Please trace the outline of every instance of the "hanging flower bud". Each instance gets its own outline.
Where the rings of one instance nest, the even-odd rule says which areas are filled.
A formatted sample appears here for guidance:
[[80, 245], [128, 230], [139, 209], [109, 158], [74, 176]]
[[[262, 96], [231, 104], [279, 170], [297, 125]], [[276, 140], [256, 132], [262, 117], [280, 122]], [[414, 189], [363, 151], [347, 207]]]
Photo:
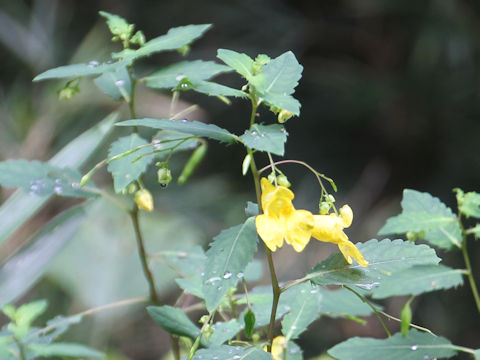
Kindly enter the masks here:
[[284, 123], [292, 117], [295, 115], [292, 112], [282, 109], [278, 114], [277, 118], [279, 123]]
[[139, 209], [145, 210], [151, 212], [154, 208], [153, 198], [149, 190], [145, 189], [141, 189], [136, 192], [134, 198], [135, 202]]
[[278, 185], [283, 186], [288, 188], [292, 185], [291, 184], [288, 180], [288, 179], [285, 175], [281, 174], [276, 177]]
[[172, 179], [171, 170], [165, 167], [161, 167], [163, 168], [158, 169], [157, 174], [157, 178], [159, 183], [162, 187], [166, 187], [171, 181]]

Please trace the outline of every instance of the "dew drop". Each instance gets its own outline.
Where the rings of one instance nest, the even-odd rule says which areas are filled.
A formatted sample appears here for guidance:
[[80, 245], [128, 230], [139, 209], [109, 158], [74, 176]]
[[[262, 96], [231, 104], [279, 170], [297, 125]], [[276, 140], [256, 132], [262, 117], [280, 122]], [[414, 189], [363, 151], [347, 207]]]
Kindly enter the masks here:
[[32, 184], [30, 188], [32, 192], [35, 192], [39, 190], [39, 186], [34, 184], [33, 186]]
[[205, 274], [204, 272], [201, 272], [201, 273], [202, 278]]
[[158, 139], [154, 139], [153, 141], [152, 139], [152, 144], [154, 145], [162, 143], [160, 142], [162, 141]]
[[125, 81], [123, 80], [117, 80], [116, 82], [115, 80], [115, 85], [118, 87], [123, 87], [125, 85]]
[[186, 252], [180, 251], [182, 252], [179, 252], [177, 256], [178, 256], [179, 259], [183, 259], [187, 257], [188, 255], [188, 253]]
[[218, 360], [218, 356], [214, 356], [213, 359], [214, 360]]
[[299, 292], [304, 293], [305, 293], [305, 291], [307, 290], [303, 289]]
[[217, 289], [217, 291], [220, 291], [224, 288], [222, 286], [218, 286]]
[[292, 325], [291, 328], [293, 330], [294, 330], [298, 328], [294, 325]]
[[63, 188], [60, 186], [55, 186], [53, 189], [53, 191], [57, 194], [59, 194], [63, 192]]
[[62, 184], [63, 180], [59, 178], [57, 178], [56, 180], [55, 178], [55, 183], [58, 184]]
[[175, 79], [177, 80], [175, 81], [180, 81], [186, 77], [184, 74], [181, 74], [177, 75]]
[[212, 283], [212, 284], [216, 282], [221, 280], [221, 278], [219, 277], [211, 277], [213, 278], [209, 278], [206, 282], [207, 283]]
[[290, 311], [291, 309], [292, 308], [288, 305], [285, 305], [284, 308], [285, 311]]
[[435, 281], [432, 281], [431, 284], [432, 287], [436, 287], [436, 285], [437, 285]]
[[290, 355], [291, 353], [292, 355], [297, 353], [299, 351], [295, 348], [293, 348], [289, 351]]
[[99, 62], [97, 61], [91, 61], [88, 63], [88, 67], [93, 68], [98, 66], [99, 64]]
[[313, 289], [309, 292], [312, 294], [314, 294], [318, 293], [318, 290], [317, 289]]
[[430, 356], [428, 355], [424, 355], [423, 359], [424, 358], [426, 360], [430, 359]]
[[242, 279], [244, 277], [244, 273], [240, 272], [236, 275], [238, 279]]
[[71, 184], [72, 188], [76, 189], [80, 188], [80, 183], [75, 182]]
[[232, 273], [230, 272], [225, 272], [225, 274], [223, 276], [224, 279], [228, 279], [232, 277]]
[[239, 359], [242, 357], [239, 355], [235, 355], [234, 354], [233, 359]]
[[184, 123], [189, 122], [187, 121], [189, 120], [185, 119], [180, 120]]
[[131, 174], [128, 174], [128, 172], [125, 176], [126, 179], [130, 179], [131, 178]]
[[411, 350], [415, 351], [416, 350], [418, 349], [418, 345], [413, 345], [412, 347], [411, 345]]

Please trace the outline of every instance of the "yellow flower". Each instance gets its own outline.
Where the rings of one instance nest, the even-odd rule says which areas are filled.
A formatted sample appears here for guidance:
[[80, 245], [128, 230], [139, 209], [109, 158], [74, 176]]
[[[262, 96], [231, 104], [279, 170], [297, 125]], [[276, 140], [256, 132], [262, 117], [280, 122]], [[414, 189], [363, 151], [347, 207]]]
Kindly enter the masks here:
[[[275, 360], [284, 360], [283, 356], [284, 350], [285, 349], [287, 344], [286, 339], [284, 336], [278, 336], [273, 339], [271, 351], [272, 358]], [[267, 346], [264, 346], [264, 351], [267, 351]]]
[[292, 191], [285, 187], [281, 186], [276, 187], [268, 182], [267, 178], [261, 178], [262, 193], [261, 200], [264, 214], [256, 216], [256, 225], [257, 231], [260, 237], [271, 251], [276, 251], [276, 249], [283, 246], [283, 239], [293, 247], [295, 251], [301, 252], [309, 242], [314, 223], [314, 217], [309, 211], [303, 210], [296, 210], [293, 206], [292, 202], [294, 195]]
[[368, 265], [368, 261], [366, 261], [360, 251], [356, 248], [354, 244], [350, 242], [347, 236], [343, 231], [344, 228], [348, 228], [351, 224], [353, 219], [353, 213], [351, 209], [348, 205], [345, 205], [340, 209], [338, 217], [336, 214], [324, 215], [314, 215], [314, 228], [311, 233], [313, 237], [320, 241], [333, 243], [337, 244], [343, 255], [349, 264], [352, 264], [352, 256], [361, 266], [365, 267]]

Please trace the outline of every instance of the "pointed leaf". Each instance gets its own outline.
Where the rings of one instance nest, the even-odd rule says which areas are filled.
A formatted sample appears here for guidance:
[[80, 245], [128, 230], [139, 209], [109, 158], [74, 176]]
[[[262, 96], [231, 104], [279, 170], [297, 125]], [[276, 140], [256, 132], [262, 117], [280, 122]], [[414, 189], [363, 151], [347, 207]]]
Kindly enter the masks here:
[[46, 196], [56, 194], [60, 196], [83, 197], [88, 197], [94, 194], [79, 188], [81, 174], [76, 170], [54, 166], [47, 162], [31, 161], [20, 159], [18, 160], [9, 160], [0, 162], [0, 185], [7, 187], [19, 187], [26, 191], [31, 195]]
[[357, 243], [356, 246], [369, 262], [368, 267], [364, 268], [357, 264], [349, 265], [340, 253], [334, 254], [314, 267], [308, 275], [309, 279], [316, 284], [324, 286], [333, 284], [338, 285], [354, 285], [366, 290], [371, 290], [375, 287], [380, 285], [383, 281], [390, 281], [389, 278], [392, 274], [402, 271], [416, 265], [426, 265], [437, 264], [440, 260], [436, 255], [434, 250], [426, 245], [417, 245], [407, 241], [386, 239], [380, 241], [373, 239], [363, 243]]
[[172, 334], [180, 336], [185, 336], [195, 340], [200, 334], [200, 330], [188, 317], [181, 309], [166, 305], [164, 306], [151, 306], [147, 307], [147, 311], [154, 321], [160, 325], [163, 329]]
[[274, 93], [269, 92], [265, 94], [261, 95], [262, 99], [269, 104], [274, 106], [278, 108], [286, 110], [298, 116], [300, 113], [301, 103], [291, 95], [286, 95]]
[[212, 359], [225, 360], [271, 360], [272, 358], [270, 354], [258, 348], [254, 347], [245, 347], [236, 346], [238, 347], [228, 346], [223, 346], [214, 348], [198, 350], [193, 357], [192, 360]]
[[462, 276], [463, 270], [450, 268], [442, 265], [419, 265], [391, 275], [387, 281], [382, 282], [378, 287], [374, 288], [372, 296], [375, 298], [384, 298], [392, 296], [409, 295], [416, 295], [427, 292], [459, 286], [463, 284], [463, 280]]
[[287, 139], [287, 134], [284, 128], [280, 124], [266, 125], [253, 124], [250, 129], [245, 131], [244, 135], [240, 136], [240, 138], [244, 143], [248, 147], [256, 150], [269, 152], [276, 155], [283, 156], [284, 154], [284, 145]]
[[457, 218], [450, 208], [449, 208], [438, 199], [427, 193], [415, 191], [416, 190], [405, 189], [403, 193], [403, 198], [401, 204], [403, 210], [400, 215], [388, 219], [386, 224], [379, 231], [379, 235], [396, 234], [403, 234], [410, 231], [419, 233], [425, 231], [425, 239], [434, 245], [444, 249], [450, 249], [454, 246], [461, 247], [462, 238], [460, 229]]
[[199, 82], [192, 83], [193, 87], [192, 91], [193, 90], [210, 96], [243, 97], [248, 96], [243, 91], [232, 88], [227, 86], [212, 82], [208, 81], [201, 81]]
[[111, 54], [113, 58], [122, 58], [129, 61], [150, 55], [158, 52], [178, 49], [189, 44], [198, 38], [202, 36], [204, 32], [208, 30], [211, 26], [211, 24], [202, 24], [200, 25], [189, 25], [172, 28], [166, 34], [153, 39], [147, 42], [137, 50], [127, 49], [118, 53]]
[[204, 299], [203, 288], [203, 283], [201, 279], [197, 278], [177, 278], [179, 279], [175, 279], [175, 281], [180, 288], [186, 292], [195, 296], [201, 299]]
[[46, 311], [48, 304], [46, 300], [39, 300], [31, 302], [21, 305], [16, 311], [15, 322], [19, 325], [27, 325], [28, 327], [41, 315]]
[[188, 249], [181, 249], [170, 251], [164, 251], [150, 255], [155, 259], [161, 259], [182, 277], [193, 277], [200, 278], [205, 266], [206, 257], [202, 248], [198, 245]]
[[230, 50], [224, 49], [218, 49], [217, 53], [217, 57], [229, 66], [240, 74], [249, 81], [253, 78], [253, 73], [252, 69], [254, 61], [248, 55]]
[[101, 90], [107, 95], [117, 100], [124, 99], [128, 99], [131, 95], [132, 89], [132, 85], [131, 81], [130, 76], [126, 67], [121, 67], [113, 71], [105, 72], [99, 77], [94, 80], [94, 82], [100, 90]]
[[[331, 290], [322, 287], [318, 287], [318, 290], [321, 296], [320, 305], [320, 312], [332, 317], [355, 316], [364, 315], [362, 316], [367, 316], [372, 313], [372, 309], [365, 303], [349, 290], [342, 288], [335, 290]], [[378, 309], [382, 306], [376, 305]]]
[[[103, 139], [105, 135], [109, 133], [119, 114], [115, 112], [109, 115], [98, 124], [83, 133], [69, 143], [56, 154], [49, 162], [52, 165], [60, 167], [68, 166], [74, 169], [79, 169], [89, 157], [97, 148]], [[47, 202], [50, 196], [32, 196], [20, 189], [19, 189], [4, 202], [0, 208], [0, 243], [7, 239], [15, 230]]]
[[480, 194], [475, 192], [464, 193], [460, 190], [461, 191], [457, 191], [457, 198], [459, 205], [459, 209], [465, 216], [470, 217], [480, 218]]
[[256, 251], [258, 239], [254, 219], [253, 217], [247, 219], [245, 223], [225, 230], [215, 237], [206, 254], [207, 258], [203, 279], [204, 283], [203, 288], [207, 310], [210, 312], [216, 309], [221, 300], [231, 287], [234, 287], [237, 283], [244, 275], [245, 267], [251, 262]]
[[203, 80], [209, 79], [221, 73], [232, 71], [229, 67], [210, 61], [194, 60], [196, 61], [183, 61], [169, 66], [155, 72], [145, 78], [146, 82], [146, 86], [153, 88], [173, 88], [179, 85], [180, 81], [186, 78], [193, 83], [197, 83]]
[[314, 289], [306, 282], [295, 287], [296, 289], [297, 295], [291, 303], [290, 302], [291, 310], [284, 317], [282, 321], [282, 333], [288, 342], [291, 339], [296, 339], [301, 333], [305, 331], [310, 324], [317, 319], [320, 309], [321, 296], [318, 290]]
[[38, 337], [42, 339], [42, 341], [46, 341], [48, 343], [52, 342], [69, 329], [71, 325], [77, 324], [81, 322], [83, 316], [79, 315], [69, 316], [67, 317], [59, 315], [48, 321], [46, 327], [38, 331]]
[[359, 359], [366, 360], [393, 359], [412, 360], [442, 358], [449, 358], [457, 354], [449, 340], [426, 333], [423, 333], [416, 330], [410, 330], [407, 337], [403, 337], [400, 332], [391, 337], [386, 339], [363, 338], [355, 337], [350, 339], [335, 346], [328, 351], [329, 354], [339, 360], [344, 360]]
[[87, 64], [75, 64], [63, 66], [48, 70], [36, 76], [32, 81], [39, 81], [48, 79], [61, 78], [73, 78], [86, 76], [99, 75], [108, 72], [116, 71], [128, 65], [128, 62], [124, 61], [119, 61], [112, 63], [100, 63], [96, 61], [91, 61]]
[[37, 356], [48, 357], [59, 356], [63, 356], [83, 358], [104, 358], [104, 354], [98, 351], [84, 345], [72, 343], [53, 343], [51, 344], [31, 344], [27, 346], [27, 351], [31, 352]]
[[231, 319], [230, 321], [226, 322], [217, 322], [211, 327], [214, 332], [209, 339], [209, 346], [219, 346], [231, 339], [242, 329], [242, 325], [235, 319]]
[[[146, 147], [108, 163], [108, 171], [112, 174], [114, 181], [114, 186], [116, 193], [120, 192], [130, 184], [138, 179], [146, 170], [151, 161], [154, 159], [154, 154], [151, 155], [141, 156], [153, 152], [151, 147]], [[111, 144], [108, 155], [110, 159], [116, 156], [137, 148], [141, 146], [149, 144], [148, 142], [137, 134], [134, 133], [130, 135], [120, 138]]]
[[186, 134], [190, 134], [196, 136], [206, 137], [223, 142], [231, 143], [237, 140], [237, 137], [226, 130], [212, 124], [207, 124], [197, 121], [177, 120], [161, 119], [146, 118], [142, 119], [133, 119], [117, 123], [116, 126], [143, 126], [156, 129], [169, 130], [174, 130]]

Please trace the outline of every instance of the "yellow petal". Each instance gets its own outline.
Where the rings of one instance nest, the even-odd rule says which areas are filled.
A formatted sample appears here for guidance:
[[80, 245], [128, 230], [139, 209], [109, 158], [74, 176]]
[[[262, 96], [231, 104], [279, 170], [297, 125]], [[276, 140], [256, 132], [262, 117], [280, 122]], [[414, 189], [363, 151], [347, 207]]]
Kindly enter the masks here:
[[272, 217], [263, 214], [256, 216], [255, 220], [257, 232], [260, 237], [271, 251], [276, 251], [277, 247], [282, 247], [283, 243], [284, 233], [284, 228], [282, 222]]
[[286, 339], [284, 336], [278, 336], [273, 339], [271, 353], [273, 359], [276, 360], [283, 360], [283, 354], [287, 344]]
[[305, 210], [294, 210], [291, 215], [287, 219], [285, 229], [285, 238], [286, 242], [292, 246], [295, 251], [299, 252], [303, 251], [303, 250], [308, 243], [311, 237], [311, 233], [314, 226], [314, 217], [309, 211]]
[[360, 251], [356, 248], [354, 244], [349, 241], [345, 241], [338, 244], [338, 246], [343, 255], [349, 264], [352, 264], [352, 256], [361, 266], [365, 267], [368, 266], [369, 262], [365, 260], [363, 256]]
[[318, 240], [325, 242], [329, 242], [337, 244], [343, 241], [348, 241], [347, 235], [343, 232], [344, 224], [344, 220], [340, 218], [333, 214], [329, 215], [314, 215], [314, 227], [312, 231], [312, 236]]
[[348, 228], [352, 223], [353, 219], [353, 212], [349, 205], [345, 205], [339, 210], [340, 216], [339, 216], [343, 221], [343, 226], [344, 228]]

